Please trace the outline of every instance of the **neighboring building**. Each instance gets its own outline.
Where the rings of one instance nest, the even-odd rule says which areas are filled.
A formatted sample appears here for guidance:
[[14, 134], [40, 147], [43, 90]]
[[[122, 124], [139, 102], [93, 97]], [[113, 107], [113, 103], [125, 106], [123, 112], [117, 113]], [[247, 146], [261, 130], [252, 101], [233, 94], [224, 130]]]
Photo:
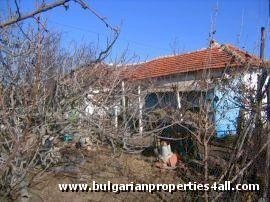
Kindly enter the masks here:
[[[143, 111], [156, 108], [170, 107], [176, 109], [184, 108], [193, 112], [198, 111], [201, 106], [201, 102], [208, 100], [212, 103], [212, 110], [209, 110], [209, 115], [215, 123], [217, 135], [221, 136], [225, 134], [235, 134], [236, 130], [236, 123], [239, 112], [242, 107], [240, 104], [247, 102], [243, 100], [240, 101], [239, 94], [241, 98], [247, 91], [241, 88], [245, 86], [250, 96], [255, 96], [257, 81], [257, 75], [263, 62], [259, 58], [231, 45], [220, 45], [213, 41], [209, 48], [204, 49], [193, 52], [178, 55], [162, 57], [146, 62], [127, 66], [124, 71], [125, 82], [134, 82], [139, 86], [138, 93], [141, 91], [140, 85], [146, 81], [152, 82], [147, 90], [148, 94], [144, 98], [140, 98], [140, 112], [139, 119], [143, 118]], [[142, 132], [144, 127], [140, 119], [140, 132]]]

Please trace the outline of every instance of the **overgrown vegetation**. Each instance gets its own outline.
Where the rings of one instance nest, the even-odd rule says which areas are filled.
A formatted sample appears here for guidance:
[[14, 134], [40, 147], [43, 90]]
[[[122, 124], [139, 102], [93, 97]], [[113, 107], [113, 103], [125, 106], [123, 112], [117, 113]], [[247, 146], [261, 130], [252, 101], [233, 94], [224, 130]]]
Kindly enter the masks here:
[[[115, 65], [106, 65], [104, 60], [108, 55], [118, 36], [119, 30], [115, 29], [102, 18], [95, 13], [112, 32], [113, 36], [104, 50], [97, 50], [92, 47], [80, 47], [71, 52], [62, 49], [60, 43], [61, 39], [60, 35], [49, 32], [38, 14], [45, 11], [46, 5], [41, 5], [35, 14], [26, 17], [34, 19], [36, 24], [30, 28], [26, 28], [23, 23], [24, 17], [16, 7], [17, 21], [14, 17], [0, 24], [0, 169], [0, 193], [3, 199], [29, 198], [29, 185], [34, 181], [62, 166], [83, 164], [83, 159], [87, 158], [85, 147], [88, 152], [101, 147], [109, 147], [115, 153], [122, 151], [131, 154], [145, 152], [147, 148], [153, 148], [149, 155], [155, 155], [155, 147], [158, 139], [168, 138], [173, 146], [174, 151], [181, 155], [181, 160], [173, 173], [184, 182], [192, 181], [208, 183], [230, 181], [234, 183], [259, 183], [261, 186], [270, 182], [263, 176], [269, 176], [267, 169], [266, 152], [269, 147], [269, 128], [264, 115], [265, 107], [262, 103], [263, 98], [269, 90], [268, 72], [266, 70], [268, 63], [262, 63], [258, 72], [264, 78], [258, 89], [251, 89], [240, 80], [236, 83], [230, 81], [240, 76], [238, 71], [230, 72], [231, 78], [225, 76], [218, 79], [211, 79], [206, 71], [200, 85], [207, 85], [214, 84], [222, 87], [224, 96], [230, 91], [235, 91], [235, 99], [242, 109], [238, 120], [237, 135], [221, 139], [216, 137], [215, 125], [210, 114], [216, 97], [205, 98], [212, 92], [206, 90], [199, 94], [199, 107], [195, 108], [190, 107], [188, 103], [177, 111], [174, 107], [167, 108], [143, 109], [137, 100], [146, 98], [149, 94], [148, 90], [155, 85], [150, 81], [142, 83], [127, 80], [124, 73], [130, 69]], [[218, 201], [222, 198], [228, 200], [245, 200], [247, 196], [240, 192], [185, 192], [181, 193], [185, 199], [193, 198]], [[262, 186], [262, 191], [250, 194], [255, 201], [267, 194], [267, 186]], [[244, 73], [250, 70], [249, 63], [245, 61], [240, 61]], [[55, 1], [51, 9], [62, 5], [67, 6], [68, 1]], [[82, 1], [75, 1], [85, 9], [92, 11], [90, 7]], [[165, 194], [167, 200], [173, 199], [174, 195]], [[237, 53], [231, 52], [232, 56], [237, 59]], [[155, 163], [151, 159], [151, 167]], [[144, 130], [140, 131], [143, 124]]]

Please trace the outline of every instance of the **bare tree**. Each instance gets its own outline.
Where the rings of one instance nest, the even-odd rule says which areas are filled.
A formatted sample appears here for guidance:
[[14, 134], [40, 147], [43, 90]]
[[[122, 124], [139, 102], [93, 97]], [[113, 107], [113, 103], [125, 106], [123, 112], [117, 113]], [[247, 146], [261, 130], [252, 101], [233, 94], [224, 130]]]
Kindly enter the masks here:
[[[28, 197], [28, 193], [27, 189], [34, 172], [38, 172], [40, 165], [42, 172], [58, 162], [62, 146], [55, 148], [53, 142], [58, 141], [67, 130], [75, 129], [79, 130], [77, 118], [71, 115], [77, 106], [83, 106], [91, 85], [93, 87], [92, 92], [102, 84], [99, 77], [102, 72], [102, 62], [108, 55], [119, 34], [118, 29], [114, 28], [102, 17], [95, 11], [82, 1], [74, 1], [90, 11], [100, 19], [114, 34], [112, 40], [108, 40], [107, 47], [99, 52], [90, 47], [81, 49], [79, 48], [72, 53], [63, 50], [60, 46], [60, 36], [55, 34], [49, 33], [46, 27], [36, 15], [62, 5], [67, 6], [68, 1], [56, 1], [47, 5], [44, 3], [35, 10], [27, 14], [22, 14], [16, 1], [17, 16], [8, 19], [0, 24], [0, 72], [1, 80], [0, 127], [1, 151], [0, 155], [1, 195], [5, 198]], [[19, 22], [32, 17], [38, 24], [38, 28], [33, 27], [26, 30]], [[84, 67], [95, 72], [86, 79], [83, 76]], [[86, 81], [91, 77], [93, 82], [87, 83]], [[75, 70], [78, 77], [74, 76]], [[92, 128], [93, 124], [87, 126]], [[96, 124], [95, 120], [90, 121]]]

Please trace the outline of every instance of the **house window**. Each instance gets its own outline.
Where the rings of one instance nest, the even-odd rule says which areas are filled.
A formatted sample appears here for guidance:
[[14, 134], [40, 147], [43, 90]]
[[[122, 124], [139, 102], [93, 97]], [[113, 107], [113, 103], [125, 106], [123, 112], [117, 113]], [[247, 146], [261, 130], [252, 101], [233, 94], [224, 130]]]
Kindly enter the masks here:
[[151, 109], [155, 108], [158, 104], [158, 98], [156, 93], [150, 93], [152, 94], [148, 94], [145, 99], [145, 105], [146, 109]]
[[177, 107], [177, 100], [175, 92], [162, 92], [157, 93], [152, 93], [147, 95], [145, 101], [145, 105], [146, 109], [163, 108], [172, 108], [176, 109]]
[[158, 96], [159, 103], [159, 107], [164, 108], [177, 108], [177, 100], [175, 92], [166, 92], [164, 93], [159, 93]]

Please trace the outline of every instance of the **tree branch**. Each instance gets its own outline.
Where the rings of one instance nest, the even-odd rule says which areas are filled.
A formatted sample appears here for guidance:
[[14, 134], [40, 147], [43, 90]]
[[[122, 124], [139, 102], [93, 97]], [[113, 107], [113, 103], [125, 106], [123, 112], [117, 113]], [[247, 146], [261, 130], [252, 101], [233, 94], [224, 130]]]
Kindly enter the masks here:
[[29, 18], [33, 17], [38, 14], [41, 13], [45, 12], [59, 6], [63, 5], [63, 6], [71, 0], [59, 0], [57, 1], [47, 5], [42, 5], [37, 9], [31, 12], [24, 15], [21, 15], [21, 14], [17, 17], [12, 18], [8, 20], [7, 21], [0, 24], [0, 28], [4, 28], [13, 24], [24, 20]]

